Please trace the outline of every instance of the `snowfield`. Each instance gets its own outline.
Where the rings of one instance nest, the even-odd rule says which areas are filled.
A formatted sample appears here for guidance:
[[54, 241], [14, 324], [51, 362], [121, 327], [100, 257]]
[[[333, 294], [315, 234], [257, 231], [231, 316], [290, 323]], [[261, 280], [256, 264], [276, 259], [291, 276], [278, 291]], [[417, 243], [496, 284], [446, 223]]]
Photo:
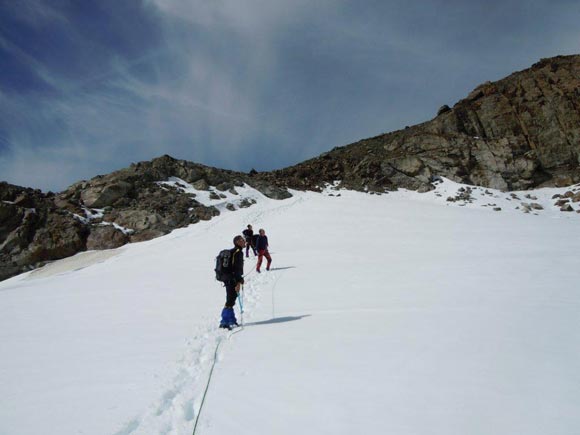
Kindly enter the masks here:
[[[405, 191], [376, 195], [326, 188], [323, 193], [297, 192], [285, 201], [270, 200], [247, 186], [238, 192], [257, 201], [255, 205], [232, 212], [221, 206], [221, 215], [157, 239], [108, 251], [82, 253], [0, 283], [0, 383], [3, 398], [0, 408], [0, 434], [191, 434], [197, 419], [196, 434], [268, 435], [382, 433], [402, 435], [433, 434], [576, 435], [580, 427], [580, 213], [559, 211], [551, 197], [577, 187], [508, 194], [480, 187], [472, 190], [470, 200], [445, 201], [467, 187], [443, 179], [434, 191], [423, 194]], [[267, 230], [274, 270], [257, 274], [253, 255], [245, 261], [244, 328], [233, 334], [217, 328], [226, 293], [213, 276], [214, 256], [249, 224]], [[217, 358], [201, 414], [200, 408], [215, 354]], [[540, 204], [542, 208], [522, 206], [522, 202]]]

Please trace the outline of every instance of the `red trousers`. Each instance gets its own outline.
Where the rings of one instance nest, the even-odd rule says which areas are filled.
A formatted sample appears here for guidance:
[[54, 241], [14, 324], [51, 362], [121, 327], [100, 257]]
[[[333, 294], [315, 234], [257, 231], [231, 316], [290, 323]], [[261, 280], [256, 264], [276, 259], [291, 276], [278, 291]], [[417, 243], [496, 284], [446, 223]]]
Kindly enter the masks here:
[[264, 256], [267, 260], [267, 264], [266, 269], [269, 270], [271, 265], [272, 259], [267, 249], [263, 250], [259, 250], [258, 253], [258, 259], [256, 269], [259, 272], [262, 262]]

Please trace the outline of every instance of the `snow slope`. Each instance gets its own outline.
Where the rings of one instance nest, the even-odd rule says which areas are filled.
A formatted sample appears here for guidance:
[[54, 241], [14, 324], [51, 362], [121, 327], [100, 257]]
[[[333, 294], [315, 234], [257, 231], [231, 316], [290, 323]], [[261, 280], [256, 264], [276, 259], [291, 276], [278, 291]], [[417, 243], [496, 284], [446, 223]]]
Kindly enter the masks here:
[[[537, 215], [521, 213], [506, 195], [492, 190], [464, 206], [444, 200], [462, 187], [446, 180], [428, 194], [402, 191], [378, 196], [327, 188], [322, 194], [297, 192], [290, 200], [272, 201], [253, 191], [257, 204], [174, 232], [165, 237], [100, 253], [84, 253], [0, 283], [0, 380], [3, 402], [0, 411], [0, 434], [100, 434], [191, 434], [218, 344], [217, 360], [197, 429], [197, 434], [342, 434], [379, 432], [398, 434], [576, 434], [580, 423], [577, 405], [580, 401], [580, 268], [580, 214], [560, 212], [550, 204], [554, 189], [531, 192], [545, 207]], [[244, 330], [232, 335], [216, 328], [225, 292], [213, 278], [213, 258], [248, 223], [267, 229], [274, 261], [272, 272], [255, 273], [253, 257], [246, 262]], [[501, 213], [483, 205], [496, 195], [503, 205]]]

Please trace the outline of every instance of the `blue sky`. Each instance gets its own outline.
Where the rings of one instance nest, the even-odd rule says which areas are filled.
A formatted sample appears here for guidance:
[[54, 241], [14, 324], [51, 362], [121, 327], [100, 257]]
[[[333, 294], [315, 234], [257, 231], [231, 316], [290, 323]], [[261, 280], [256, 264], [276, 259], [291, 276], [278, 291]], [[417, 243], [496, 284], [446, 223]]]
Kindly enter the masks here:
[[165, 154], [213, 166], [237, 170], [269, 170], [291, 165], [338, 146], [431, 119], [442, 104], [452, 105], [479, 84], [528, 67], [541, 58], [580, 52], [580, 2], [564, 0], [540, 1], [409, 1], [198, 0], [25, 0], [0, 2], [0, 180], [46, 190], [60, 191], [72, 183]]

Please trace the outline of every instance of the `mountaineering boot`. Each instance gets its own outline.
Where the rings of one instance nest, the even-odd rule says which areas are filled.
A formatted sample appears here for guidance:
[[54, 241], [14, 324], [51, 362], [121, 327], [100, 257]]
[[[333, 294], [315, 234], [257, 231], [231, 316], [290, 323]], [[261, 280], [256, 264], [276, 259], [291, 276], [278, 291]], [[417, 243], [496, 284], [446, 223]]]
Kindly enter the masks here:
[[231, 307], [226, 307], [222, 309], [221, 317], [220, 328], [224, 328], [230, 330], [235, 326], [239, 326], [237, 322], [237, 320], [235, 316], [234, 309]]
[[237, 320], [235, 316], [235, 313], [233, 308], [228, 308], [229, 312], [228, 313], [228, 324], [231, 326], [238, 326]]
[[230, 324], [229, 317], [229, 307], [228, 309], [227, 307], [222, 309], [221, 315], [220, 328], [224, 328], [229, 329]]

